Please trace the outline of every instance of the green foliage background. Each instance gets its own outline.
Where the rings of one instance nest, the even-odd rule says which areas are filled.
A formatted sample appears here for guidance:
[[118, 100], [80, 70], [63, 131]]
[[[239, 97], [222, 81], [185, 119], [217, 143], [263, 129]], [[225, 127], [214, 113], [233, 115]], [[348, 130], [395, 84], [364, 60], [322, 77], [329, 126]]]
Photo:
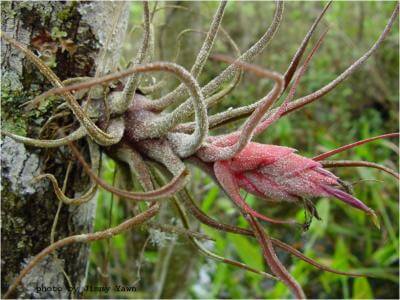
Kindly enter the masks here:
[[[307, 255], [331, 267], [345, 271], [363, 272], [370, 277], [356, 279], [324, 272], [284, 253], [279, 252], [280, 258], [303, 287], [310, 298], [398, 298], [398, 183], [391, 177], [375, 169], [357, 168], [342, 168], [333, 170], [340, 177], [353, 185], [355, 196], [377, 211], [381, 222], [381, 230], [376, 229], [364, 214], [334, 199], [315, 199], [322, 221], [314, 220], [308, 232], [286, 227], [264, 224], [271, 235], [297, 247]], [[298, 149], [300, 154], [309, 157], [351, 142], [385, 133], [398, 131], [399, 63], [398, 22], [381, 47], [366, 64], [340, 86], [317, 102], [280, 120], [256, 140], [266, 143], [288, 146]], [[329, 27], [324, 43], [315, 56], [297, 91], [298, 96], [306, 95], [328, 83], [365, 52], [378, 38], [394, 8], [396, 2], [334, 2], [310, 43], [314, 44], [322, 32]], [[291, 296], [283, 285], [239, 269], [198, 256], [186, 296], [194, 298], [286, 298]], [[96, 285], [116, 283], [135, 284], [142, 287], [133, 293], [116, 293], [108, 296], [137, 298], [146, 297], [146, 283], [138, 283], [137, 264], [130, 259], [131, 239], [128, 233], [106, 241], [95, 242], [92, 249], [89, 283]], [[269, 69], [284, 72], [301, 41], [324, 4], [320, 2], [288, 2], [285, 9], [283, 22], [276, 37], [255, 63]], [[186, 7], [186, 10], [169, 8], [157, 12], [155, 19], [155, 32], [164, 36], [156, 38], [156, 57], [162, 55], [164, 60], [171, 60], [175, 57], [178, 33], [185, 28], [206, 29], [217, 6], [218, 2], [167, 2], [158, 6], [177, 4]], [[243, 52], [264, 33], [272, 18], [274, 2], [232, 2], [227, 5], [223, 25]], [[207, 214], [228, 223], [247, 226], [227, 198], [208, 177], [193, 169], [191, 190], [196, 201]], [[216, 241], [205, 244], [217, 254], [236, 259], [258, 269], [266, 269], [258, 245], [252, 239], [232, 234], [224, 234], [201, 224], [200, 229]], [[367, 160], [398, 169], [398, 140], [383, 140], [368, 144], [335, 156], [335, 159]], [[263, 96], [271, 86], [270, 82], [246, 74], [237, 88], [216, 107], [212, 109], [211, 113], [251, 103]], [[118, 223], [131, 215], [124, 203], [103, 191], [98, 196], [96, 231]], [[247, 194], [246, 201], [259, 211], [269, 216], [304, 219], [303, 209], [285, 203], [272, 205]], [[182, 38], [182, 47], [178, 61], [189, 69], [201, 44], [201, 34], [189, 33]], [[143, 272], [152, 267], [159, 257], [157, 244], [150, 243], [143, 254], [142, 265]], [[201, 77], [202, 86], [223, 69], [224, 65], [210, 62], [206, 66]], [[128, 35], [125, 51], [127, 61], [135, 52], [135, 41], [140, 40], [142, 30], [134, 30]], [[131, 29], [140, 24], [142, 9], [140, 3], [133, 2], [131, 6]], [[115, 164], [107, 159], [103, 167], [103, 175], [109, 182], [113, 181]], [[222, 39], [218, 39], [212, 53], [232, 54]], [[216, 132], [229, 132], [239, 124], [235, 124], [217, 130]], [[86, 297], [104, 297], [104, 295], [90, 293]], [[163, 27], [169, 15], [172, 23]], [[157, 48], [158, 41], [163, 41], [163, 49]], [[171, 80], [170, 88], [177, 84]]]

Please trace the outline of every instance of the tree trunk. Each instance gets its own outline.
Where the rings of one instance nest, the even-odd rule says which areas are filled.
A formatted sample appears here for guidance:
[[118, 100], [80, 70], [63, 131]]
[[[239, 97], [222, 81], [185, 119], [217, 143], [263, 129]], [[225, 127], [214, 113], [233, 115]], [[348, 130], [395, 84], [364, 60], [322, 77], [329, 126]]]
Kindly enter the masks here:
[[[3, 138], [2, 143], [2, 154], [1, 158], [2, 170], [2, 204], [1, 208], [2, 228], [2, 294], [8, 288], [27, 261], [50, 244], [50, 235], [58, 205], [53, 189], [47, 180], [32, 182], [33, 178], [42, 173], [54, 173], [61, 185], [66, 174], [67, 160], [63, 158], [64, 153], [58, 149], [42, 150], [17, 143], [9, 138]], [[118, 3], [110, 2], [55, 2], [1, 2], [2, 31], [27, 46], [44, 60], [62, 80], [73, 77], [94, 75], [99, 50], [105, 45], [107, 33], [112, 26], [113, 18]], [[26, 59], [25, 55], [2, 40], [2, 82], [2, 124], [3, 130], [31, 137], [39, 137], [39, 131], [56, 106], [51, 103], [44, 102], [38, 109], [24, 114], [20, 105], [50, 88], [49, 83], [33, 64]], [[61, 248], [56, 255], [49, 256], [25, 277], [18, 293], [18, 297], [27, 298], [66, 298], [79, 295], [85, 285], [88, 262], [89, 246], [84, 244]], [[68, 236], [92, 231], [96, 205], [94, 199], [80, 206], [62, 206], [55, 232], [55, 241]], [[122, 42], [126, 29], [129, 9], [125, 9], [119, 19], [111, 42], [107, 48], [108, 65], [101, 67], [105, 71], [114, 69], [118, 62]], [[68, 183], [67, 190], [69, 196], [76, 196], [86, 188], [89, 180], [80, 169], [73, 168]], [[69, 291], [70, 284], [78, 290], [73, 294]]]

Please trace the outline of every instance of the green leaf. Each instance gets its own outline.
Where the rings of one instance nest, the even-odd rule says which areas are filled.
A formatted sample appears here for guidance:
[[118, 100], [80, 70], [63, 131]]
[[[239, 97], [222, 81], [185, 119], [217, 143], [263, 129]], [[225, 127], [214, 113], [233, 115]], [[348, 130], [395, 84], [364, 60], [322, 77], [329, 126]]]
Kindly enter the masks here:
[[219, 188], [216, 186], [214, 186], [214, 187], [210, 189], [204, 198], [203, 202], [202, 203], [202, 210], [206, 212], [208, 212], [215, 199], [216, 199], [219, 193]]
[[126, 248], [126, 240], [124, 235], [117, 235], [112, 238], [112, 248], [119, 249], [117, 250], [120, 255], [119, 257], [119, 261], [122, 263], [126, 262], [127, 258], [126, 251], [124, 251]]
[[353, 299], [372, 299], [374, 298], [371, 287], [369, 283], [367, 278], [357, 278], [354, 280], [353, 287]]
[[228, 240], [231, 242], [240, 258], [244, 263], [254, 268], [261, 270], [263, 269], [263, 258], [260, 250], [258, 246], [251, 243], [247, 237], [239, 236], [241, 235], [228, 234]]
[[150, 251], [148, 250], [144, 252], [144, 258], [147, 262], [156, 263], [158, 260], [158, 253], [155, 251]]
[[271, 299], [286, 299], [289, 297], [290, 293], [289, 289], [281, 282], [278, 282], [274, 287], [274, 288], [266, 293], [266, 298]]
[[213, 279], [212, 291], [211, 292], [212, 297], [217, 298], [220, 290], [226, 282], [228, 280], [225, 280], [229, 277], [228, 266], [225, 264], [218, 264], [217, 271], [216, 269], [215, 275]]
[[389, 266], [393, 263], [398, 259], [398, 252], [397, 248], [395, 244], [389, 244], [377, 250], [373, 255], [373, 260], [382, 266]]
[[315, 237], [319, 237], [323, 236], [328, 226], [329, 219], [330, 205], [330, 200], [326, 199], [322, 199], [316, 204], [316, 208], [318, 212], [318, 213], [322, 220], [320, 221], [314, 219], [310, 227], [310, 231]]

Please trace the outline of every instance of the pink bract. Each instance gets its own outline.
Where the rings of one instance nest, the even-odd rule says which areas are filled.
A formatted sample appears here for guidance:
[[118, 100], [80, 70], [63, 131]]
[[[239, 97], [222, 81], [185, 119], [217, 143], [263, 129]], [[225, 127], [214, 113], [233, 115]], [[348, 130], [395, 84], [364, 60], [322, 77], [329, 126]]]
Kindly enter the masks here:
[[[282, 201], [297, 202], [304, 198], [327, 197], [335, 197], [346, 203], [367, 213], [374, 215], [374, 211], [356, 198], [342, 190], [343, 186], [337, 176], [330, 172], [324, 169], [320, 163], [311, 159], [296, 154], [294, 149], [286, 147], [271, 145], [267, 145], [251, 142], [240, 153], [228, 160], [215, 162], [214, 167], [215, 175], [228, 194], [236, 193], [236, 199], [239, 188], [241, 188], [252, 194], [270, 201]], [[228, 175], [231, 181], [231, 187], [226, 186]], [[237, 187], [234, 189], [230, 188], [233, 186]]]

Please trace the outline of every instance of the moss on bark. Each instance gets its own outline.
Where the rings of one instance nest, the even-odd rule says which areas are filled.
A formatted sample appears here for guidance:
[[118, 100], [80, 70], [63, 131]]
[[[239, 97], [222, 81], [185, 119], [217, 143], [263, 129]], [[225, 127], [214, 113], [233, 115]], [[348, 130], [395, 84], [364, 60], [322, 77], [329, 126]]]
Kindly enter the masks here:
[[[47, 181], [33, 183], [32, 179], [40, 173], [52, 172], [61, 183], [65, 175], [67, 160], [56, 150], [41, 150], [28, 147], [6, 138], [2, 140], [2, 181], [1, 185], [2, 205], [1, 209], [2, 225], [2, 294], [7, 289], [26, 262], [49, 244], [51, 229], [59, 203]], [[105, 28], [98, 28], [98, 23], [90, 21], [82, 12], [91, 11], [108, 29], [110, 12], [114, 3], [52, 2], [29, 2], [1, 2], [2, 31], [27, 46], [43, 60], [63, 80], [67, 78], [94, 74], [97, 55], [104, 42], [104, 38], [98, 34]], [[2, 49], [2, 98], [1, 107], [2, 129], [15, 133], [37, 138], [39, 130], [60, 102], [54, 101], [46, 101], [36, 110], [26, 113], [20, 106], [51, 87], [49, 83], [33, 64], [29, 62], [21, 52], [2, 41], [1, 45]], [[60, 250], [57, 254], [59, 260], [49, 257], [25, 278], [23, 287], [19, 289], [18, 297], [37, 298], [55, 298], [70, 297], [71, 293], [66, 289], [68, 285], [62, 272], [63, 268], [77, 289], [85, 286], [89, 245], [74, 245]], [[96, 204], [92, 201], [79, 207], [62, 207], [55, 236], [56, 240], [70, 235], [92, 231], [95, 208]], [[67, 193], [72, 196], [85, 189], [88, 182], [81, 169], [73, 168]], [[39, 291], [38, 287], [56, 285], [62, 290]], [[117, 38], [121, 39], [125, 30], [123, 25], [118, 30]]]

